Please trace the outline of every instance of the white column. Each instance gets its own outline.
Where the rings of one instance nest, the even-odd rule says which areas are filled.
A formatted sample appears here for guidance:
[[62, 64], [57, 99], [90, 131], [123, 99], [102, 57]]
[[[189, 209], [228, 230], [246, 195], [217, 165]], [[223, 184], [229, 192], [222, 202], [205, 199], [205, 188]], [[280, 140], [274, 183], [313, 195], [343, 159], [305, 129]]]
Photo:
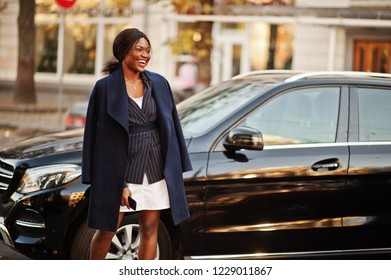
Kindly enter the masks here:
[[159, 73], [163, 75], [164, 76], [168, 76], [169, 71], [170, 67], [169, 58], [170, 53], [169, 52], [169, 46], [165, 43], [169, 38], [169, 31], [170, 25], [168, 21], [167, 20], [163, 20], [161, 25], [160, 28], [161, 35], [159, 45]]
[[138, 1], [133, 1], [131, 2], [132, 8], [135, 12], [131, 17], [131, 23], [132, 27], [135, 27], [139, 29], [143, 32], [148, 36], [149, 36], [148, 31], [148, 26], [147, 17], [145, 9], [148, 5], [147, 0], [136, 0]]
[[224, 44], [223, 51], [222, 76], [222, 81], [224, 81], [230, 79], [232, 76], [233, 64], [232, 66], [233, 60], [233, 43], [230, 41], [229, 41]]
[[221, 55], [219, 35], [221, 32], [221, 23], [217, 22], [214, 22], [212, 28], [212, 40], [213, 44], [211, 58], [211, 85], [214, 85], [220, 82], [221, 80], [220, 65], [221, 67]]
[[327, 70], [331, 71], [335, 70], [335, 66], [336, 48], [337, 31], [337, 27], [333, 26], [330, 27], [328, 54], [328, 61]]
[[251, 32], [251, 27], [249, 23], [246, 23], [245, 26], [245, 37], [242, 44], [241, 61], [241, 69], [240, 67], [241, 73], [245, 73], [251, 70], [251, 54], [250, 50]]

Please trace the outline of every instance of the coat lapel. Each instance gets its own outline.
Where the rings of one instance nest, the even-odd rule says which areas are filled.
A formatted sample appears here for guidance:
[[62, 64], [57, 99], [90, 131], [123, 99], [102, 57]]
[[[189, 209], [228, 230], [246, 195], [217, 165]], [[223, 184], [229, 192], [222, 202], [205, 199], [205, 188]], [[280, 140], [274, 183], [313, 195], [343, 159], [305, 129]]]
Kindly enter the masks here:
[[128, 105], [128, 98], [126, 90], [125, 82], [121, 65], [109, 78], [108, 86], [107, 91], [107, 114], [111, 117], [116, 121], [124, 128], [127, 133], [128, 131], [129, 122]]

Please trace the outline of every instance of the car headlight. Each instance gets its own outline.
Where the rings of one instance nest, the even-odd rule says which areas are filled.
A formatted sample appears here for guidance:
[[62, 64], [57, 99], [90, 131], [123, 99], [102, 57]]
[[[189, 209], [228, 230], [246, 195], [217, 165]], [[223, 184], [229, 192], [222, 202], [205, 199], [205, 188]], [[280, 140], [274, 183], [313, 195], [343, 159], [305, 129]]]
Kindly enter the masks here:
[[81, 175], [81, 167], [77, 165], [69, 164], [58, 164], [56, 165], [44, 166], [27, 169], [18, 187], [17, 192], [24, 194], [29, 193], [40, 190], [48, 189], [54, 187], [67, 183], [77, 178]]

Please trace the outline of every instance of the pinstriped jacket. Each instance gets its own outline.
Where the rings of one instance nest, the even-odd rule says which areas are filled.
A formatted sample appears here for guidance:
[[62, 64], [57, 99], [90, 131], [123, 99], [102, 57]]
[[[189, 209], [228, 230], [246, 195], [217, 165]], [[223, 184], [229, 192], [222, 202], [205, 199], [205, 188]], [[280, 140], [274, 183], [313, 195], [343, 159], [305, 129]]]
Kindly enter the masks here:
[[[161, 154], [161, 150], [159, 133], [157, 129], [129, 134], [129, 154], [132, 159], [128, 164], [126, 179], [126, 183], [142, 184], [144, 175], [145, 172], [148, 179], [148, 183], [151, 184], [161, 180], [164, 178], [163, 169], [163, 163]], [[144, 95], [141, 108], [129, 97], [129, 123], [132, 127], [134, 125], [145, 124], [157, 120], [157, 113], [156, 102], [153, 96], [150, 81], [148, 81], [146, 76], [142, 72], [141, 77], [145, 86], [144, 89]]]
[[[133, 160], [132, 155], [128, 153], [129, 135], [129, 114], [128, 99], [122, 67], [119, 67], [115, 72], [97, 81], [91, 93], [88, 108], [83, 143], [82, 168], [82, 183], [91, 184], [89, 202], [89, 208], [87, 225], [91, 228], [112, 231], [116, 230], [120, 204], [128, 163]], [[151, 92], [156, 102], [157, 113], [164, 177], [166, 181], [170, 200], [170, 208], [174, 224], [178, 224], [189, 217], [189, 213], [183, 179], [183, 173], [192, 169], [175, 104], [169, 84], [163, 76], [149, 71], [144, 71], [145, 75], [151, 83]]]

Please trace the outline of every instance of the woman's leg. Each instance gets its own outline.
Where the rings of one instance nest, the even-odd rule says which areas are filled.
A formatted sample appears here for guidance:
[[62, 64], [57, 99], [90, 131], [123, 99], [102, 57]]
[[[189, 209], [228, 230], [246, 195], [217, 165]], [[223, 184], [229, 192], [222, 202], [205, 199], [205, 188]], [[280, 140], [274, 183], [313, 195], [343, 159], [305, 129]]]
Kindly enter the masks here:
[[[110, 248], [112, 239], [114, 236], [116, 232], [97, 230], [94, 235], [91, 241], [90, 255], [90, 259], [93, 260], [100, 260], [105, 259], [107, 253]], [[124, 215], [124, 213], [120, 212], [119, 215], [118, 221], [117, 228], [121, 222]]]
[[140, 212], [140, 246], [138, 255], [138, 259], [143, 260], [151, 260], [155, 259], [156, 255], [157, 242], [158, 236], [158, 229], [160, 217], [160, 210], [146, 210]]

